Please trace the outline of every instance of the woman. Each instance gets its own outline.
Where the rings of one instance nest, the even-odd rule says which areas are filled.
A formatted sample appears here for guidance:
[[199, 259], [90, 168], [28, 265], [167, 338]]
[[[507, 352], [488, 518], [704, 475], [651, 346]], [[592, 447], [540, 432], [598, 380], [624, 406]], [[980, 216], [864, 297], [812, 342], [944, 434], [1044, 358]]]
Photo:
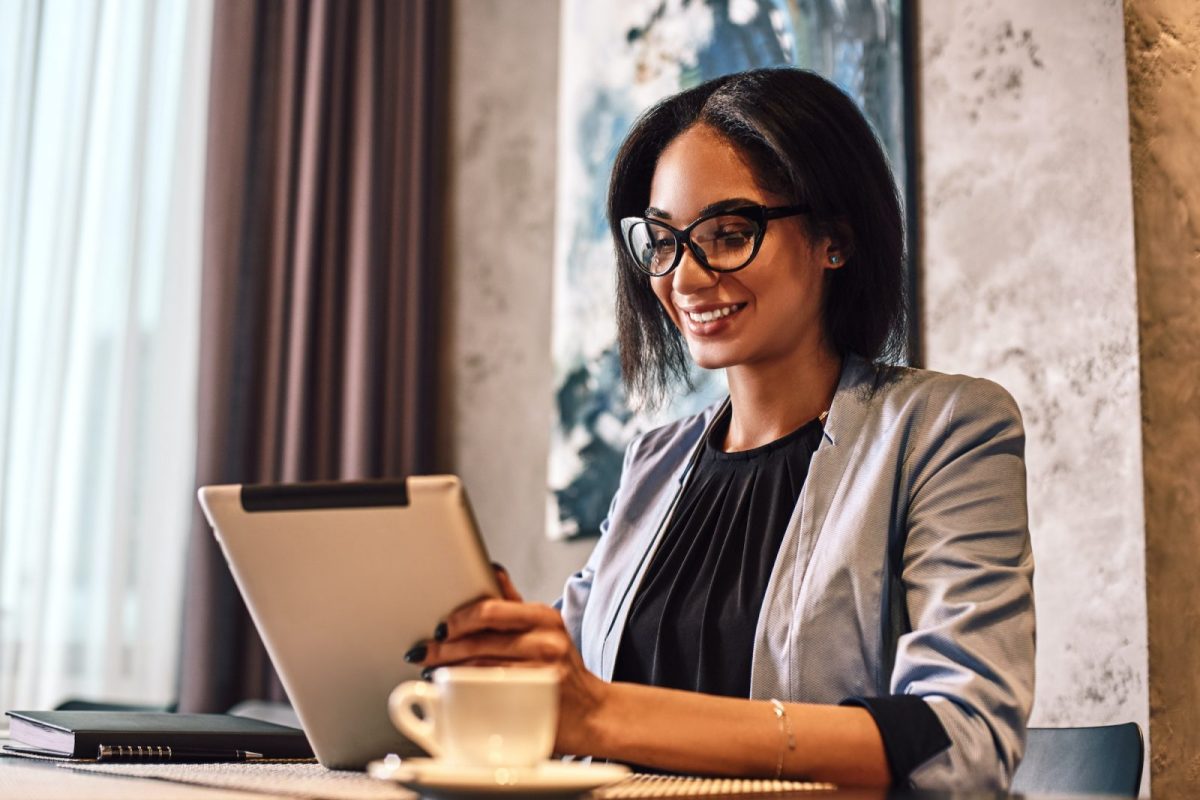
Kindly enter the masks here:
[[808, 778], [861, 785], [1006, 787], [1021, 756], [1033, 688], [1034, 628], [1021, 421], [1011, 397], [988, 381], [878, 365], [898, 349], [902, 328], [902, 217], [887, 162], [865, 119], [840, 91], [812, 73], [786, 68], [723, 77], [667, 99], [639, 118], [616, 158], [607, 211], [618, 254], [618, 315], [625, 382], [645, 397], [662, 391], [685, 372], [687, 355], [703, 368], [726, 370], [730, 398], [705, 412], [644, 434], [631, 444], [603, 534], [587, 565], [569, 580], [558, 609], [524, 602], [502, 572], [505, 599], [473, 603], [452, 615], [406, 657], [430, 667], [460, 663], [556, 663], [563, 677], [557, 749], [678, 772]]

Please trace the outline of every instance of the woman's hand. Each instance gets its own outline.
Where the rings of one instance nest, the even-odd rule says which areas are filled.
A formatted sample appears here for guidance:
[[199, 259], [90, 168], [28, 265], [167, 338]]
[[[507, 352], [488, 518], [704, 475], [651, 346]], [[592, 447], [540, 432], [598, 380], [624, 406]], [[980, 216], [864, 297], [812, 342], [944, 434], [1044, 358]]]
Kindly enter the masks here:
[[480, 600], [459, 608], [437, 627], [434, 638], [414, 647], [405, 657], [430, 669], [450, 665], [501, 666], [557, 666], [560, 679], [560, 709], [556, 751], [562, 753], [587, 754], [591, 725], [604, 701], [608, 685], [587, 670], [578, 651], [566, 630], [559, 612], [550, 606], [525, 602], [502, 567], [496, 570], [503, 597]]

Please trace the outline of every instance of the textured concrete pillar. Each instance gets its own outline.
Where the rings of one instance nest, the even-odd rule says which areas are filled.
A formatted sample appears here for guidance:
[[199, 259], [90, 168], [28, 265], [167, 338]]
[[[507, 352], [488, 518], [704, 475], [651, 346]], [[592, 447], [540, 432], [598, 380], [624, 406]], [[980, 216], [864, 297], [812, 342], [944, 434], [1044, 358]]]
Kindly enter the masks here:
[[1046, 3], [1041, 0], [925, 0], [920, 4], [923, 204], [923, 328], [926, 362], [933, 369], [987, 376], [1007, 387], [1019, 402], [1026, 423], [1031, 531], [1036, 562], [1038, 653], [1034, 725], [1073, 726], [1149, 720], [1137, 320], [1122, 6], [1117, 2]]
[[1200, 6], [1193, 0], [1129, 0], [1125, 8], [1140, 340], [1150, 682], [1153, 793], [1160, 797], [1193, 796], [1200, 785], [1200, 452]]
[[441, 315], [442, 365], [437, 461], [439, 468], [463, 475], [490, 554], [507, 567], [528, 598], [549, 601], [559, 595], [564, 579], [585, 561], [593, 542], [551, 543], [546, 538], [547, 453], [552, 419], [553, 387], [550, 347], [557, 121], [559, 12], [557, 0], [453, 0], [451, 14], [449, 154], [445, 177], [448, 203]]

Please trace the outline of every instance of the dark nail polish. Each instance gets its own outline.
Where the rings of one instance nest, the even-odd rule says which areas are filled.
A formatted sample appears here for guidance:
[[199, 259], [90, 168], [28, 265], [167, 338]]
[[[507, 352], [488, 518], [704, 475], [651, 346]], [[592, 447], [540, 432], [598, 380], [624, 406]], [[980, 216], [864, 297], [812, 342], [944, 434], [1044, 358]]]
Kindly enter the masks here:
[[490, 562], [494, 570], [507, 573], [507, 569], [504, 566], [497, 562]]
[[418, 644], [405, 653], [404, 660], [409, 663], [418, 663], [423, 661], [427, 654], [427, 648], [425, 644]]
[[433, 668], [426, 668], [421, 671], [420, 676], [422, 680], [427, 681], [431, 680]]
[[439, 622], [434, 631], [434, 639], [437, 641], [443, 641], [447, 638], [448, 632], [448, 628], [446, 622]]

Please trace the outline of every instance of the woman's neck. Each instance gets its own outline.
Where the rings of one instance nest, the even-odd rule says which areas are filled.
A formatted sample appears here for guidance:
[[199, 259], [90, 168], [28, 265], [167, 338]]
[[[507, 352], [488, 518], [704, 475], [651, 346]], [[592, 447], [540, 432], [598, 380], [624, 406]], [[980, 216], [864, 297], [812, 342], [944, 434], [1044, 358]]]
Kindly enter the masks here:
[[732, 414], [723, 449], [727, 452], [747, 450], [767, 444], [784, 436], [828, 410], [840, 378], [842, 358], [828, 346], [822, 345], [811, 349], [797, 351], [788, 358], [760, 364], [745, 364], [727, 369], [727, 379], [731, 396]]

